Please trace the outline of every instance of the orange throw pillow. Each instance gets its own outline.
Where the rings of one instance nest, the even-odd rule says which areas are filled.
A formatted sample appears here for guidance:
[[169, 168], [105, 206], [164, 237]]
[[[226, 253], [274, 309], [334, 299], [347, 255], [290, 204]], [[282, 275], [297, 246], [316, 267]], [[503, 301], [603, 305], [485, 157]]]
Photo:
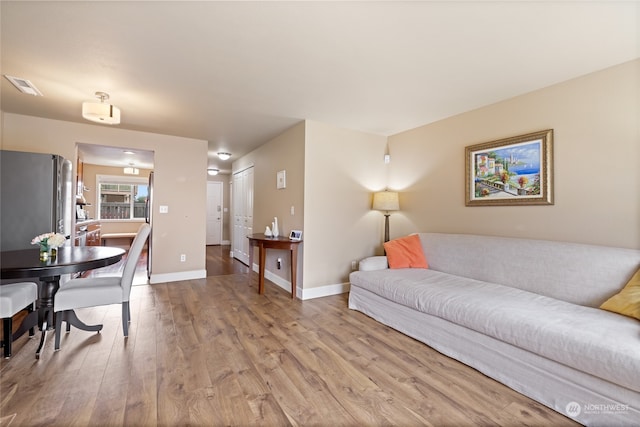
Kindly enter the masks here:
[[389, 267], [392, 269], [407, 268], [428, 268], [428, 264], [424, 255], [419, 235], [415, 234], [409, 236], [392, 240], [384, 243], [384, 247], [388, 261]]

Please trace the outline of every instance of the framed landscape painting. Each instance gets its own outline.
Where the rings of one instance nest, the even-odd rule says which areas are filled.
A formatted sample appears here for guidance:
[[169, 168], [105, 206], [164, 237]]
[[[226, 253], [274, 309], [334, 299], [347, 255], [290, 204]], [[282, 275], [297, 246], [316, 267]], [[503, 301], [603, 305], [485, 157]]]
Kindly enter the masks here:
[[525, 205], [553, 205], [553, 128], [537, 132], [469, 146], [465, 148], [465, 163], [466, 206]]

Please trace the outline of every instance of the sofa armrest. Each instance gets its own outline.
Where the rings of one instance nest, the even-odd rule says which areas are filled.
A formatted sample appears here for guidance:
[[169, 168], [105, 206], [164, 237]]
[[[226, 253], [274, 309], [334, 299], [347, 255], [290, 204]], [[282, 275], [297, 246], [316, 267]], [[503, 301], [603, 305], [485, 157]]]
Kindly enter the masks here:
[[365, 271], [382, 270], [388, 268], [388, 262], [386, 256], [373, 256], [364, 259], [360, 261], [359, 266], [359, 271]]

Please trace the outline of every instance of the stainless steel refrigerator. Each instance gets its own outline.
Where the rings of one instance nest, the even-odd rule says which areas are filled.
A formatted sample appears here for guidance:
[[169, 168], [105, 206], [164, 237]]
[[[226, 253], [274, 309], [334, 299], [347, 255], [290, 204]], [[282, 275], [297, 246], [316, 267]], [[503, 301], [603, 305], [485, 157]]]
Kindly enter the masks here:
[[0, 150], [0, 247], [1, 251], [35, 248], [31, 244], [31, 240], [37, 235], [50, 232], [58, 232], [70, 238], [72, 223], [72, 196], [73, 190], [72, 163], [59, 155]]

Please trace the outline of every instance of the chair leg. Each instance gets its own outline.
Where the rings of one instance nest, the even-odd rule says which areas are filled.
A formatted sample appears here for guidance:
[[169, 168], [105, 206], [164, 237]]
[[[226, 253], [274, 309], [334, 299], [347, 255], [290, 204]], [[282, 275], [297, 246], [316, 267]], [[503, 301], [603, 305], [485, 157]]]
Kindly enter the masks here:
[[124, 337], [128, 337], [128, 324], [130, 321], [129, 301], [122, 303], [122, 319], [123, 331]]
[[[60, 349], [60, 341], [62, 333], [62, 324], [65, 313], [64, 311], [60, 311], [60, 312], [55, 313], [55, 342], [54, 351], [56, 351]], [[67, 328], [69, 328], [69, 322], [67, 322]]]
[[12, 319], [13, 318], [10, 317], [2, 319], [3, 325], [3, 336], [4, 358], [11, 358], [12, 336]]

